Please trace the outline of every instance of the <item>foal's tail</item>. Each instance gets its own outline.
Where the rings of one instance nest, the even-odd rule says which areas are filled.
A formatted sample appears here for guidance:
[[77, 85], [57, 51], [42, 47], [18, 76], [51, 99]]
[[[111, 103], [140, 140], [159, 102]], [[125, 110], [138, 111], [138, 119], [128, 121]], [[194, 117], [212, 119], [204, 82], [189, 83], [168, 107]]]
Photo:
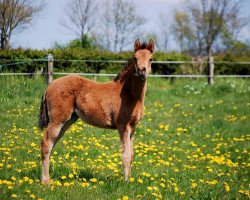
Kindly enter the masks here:
[[48, 111], [46, 98], [45, 93], [42, 98], [40, 109], [39, 120], [39, 128], [42, 129], [46, 128], [48, 126], [49, 120]]

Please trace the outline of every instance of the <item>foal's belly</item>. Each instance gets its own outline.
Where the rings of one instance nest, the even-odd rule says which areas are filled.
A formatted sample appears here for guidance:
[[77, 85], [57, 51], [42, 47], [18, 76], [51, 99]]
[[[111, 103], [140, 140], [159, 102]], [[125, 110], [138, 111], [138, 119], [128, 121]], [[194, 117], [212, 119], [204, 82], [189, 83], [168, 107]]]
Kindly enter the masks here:
[[111, 116], [107, 116], [107, 114], [99, 112], [94, 110], [90, 111], [84, 111], [76, 109], [75, 111], [77, 115], [78, 115], [80, 119], [91, 125], [102, 128], [112, 129], [116, 129], [117, 128], [113, 121]]

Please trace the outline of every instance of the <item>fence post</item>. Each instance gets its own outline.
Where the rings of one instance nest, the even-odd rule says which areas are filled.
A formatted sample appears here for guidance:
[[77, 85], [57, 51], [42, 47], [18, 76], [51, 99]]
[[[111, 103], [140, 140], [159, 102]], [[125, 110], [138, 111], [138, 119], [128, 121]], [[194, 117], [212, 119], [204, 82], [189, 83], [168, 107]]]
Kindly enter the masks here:
[[48, 85], [53, 81], [53, 56], [52, 54], [48, 54], [46, 57], [47, 63], [46, 61], [46, 66], [45, 70], [46, 68], [45, 72], [46, 70], [45, 74], [47, 86]]
[[214, 57], [213, 56], [209, 56], [208, 61], [209, 61], [208, 64], [209, 65], [208, 68], [208, 83], [209, 85], [213, 85], [214, 83]]

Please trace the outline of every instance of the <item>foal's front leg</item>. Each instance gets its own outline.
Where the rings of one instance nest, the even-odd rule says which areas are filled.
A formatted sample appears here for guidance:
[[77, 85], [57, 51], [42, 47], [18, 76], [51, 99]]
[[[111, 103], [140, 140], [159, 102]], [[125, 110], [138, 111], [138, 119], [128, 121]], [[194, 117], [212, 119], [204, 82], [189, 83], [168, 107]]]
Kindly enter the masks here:
[[133, 142], [132, 138], [134, 130], [134, 128], [128, 125], [129, 126], [123, 127], [118, 129], [120, 136], [122, 151], [122, 161], [124, 172], [124, 177], [125, 181], [127, 181], [130, 175], [132, 161], [133, 153]]

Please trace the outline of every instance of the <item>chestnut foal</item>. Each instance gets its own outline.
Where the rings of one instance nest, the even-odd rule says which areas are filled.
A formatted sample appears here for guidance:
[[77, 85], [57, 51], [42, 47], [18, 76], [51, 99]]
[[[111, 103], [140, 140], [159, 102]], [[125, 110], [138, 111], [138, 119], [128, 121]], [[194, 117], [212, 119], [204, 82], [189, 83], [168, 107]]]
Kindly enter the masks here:
[[133, 141], [132, 137], [134, 133], [136, 125], [143, 116], [144, 110], [144, 101], [147, 85], [146, 79], [151, 69], [152, 56], [154, 49], [154, 43], [151, 39], [148, 44], [145, 43], [141, 44], [138, 38], [134, 45], [135, 52], [132, 59], [123, 70], [113, 81], [105, 83], [98, 83], [79, 76], [68, 76], [56, 79], [49, 85], [43, 96], [41, 104], [39, 120], [39, 127], [42, 129], [47, 127], [41, 142], [42, 166], [42, 170], [41, 181], [46, 184], [49, 184], [49, 173], [50, 155], [53, 148], [69, 127], [79, 118], [91, 125], [103, 128], [118, 129], [120, 137], [122, 150], [122, 161], [125, 181], [128, 180], [134, 152], [133, 149]]

